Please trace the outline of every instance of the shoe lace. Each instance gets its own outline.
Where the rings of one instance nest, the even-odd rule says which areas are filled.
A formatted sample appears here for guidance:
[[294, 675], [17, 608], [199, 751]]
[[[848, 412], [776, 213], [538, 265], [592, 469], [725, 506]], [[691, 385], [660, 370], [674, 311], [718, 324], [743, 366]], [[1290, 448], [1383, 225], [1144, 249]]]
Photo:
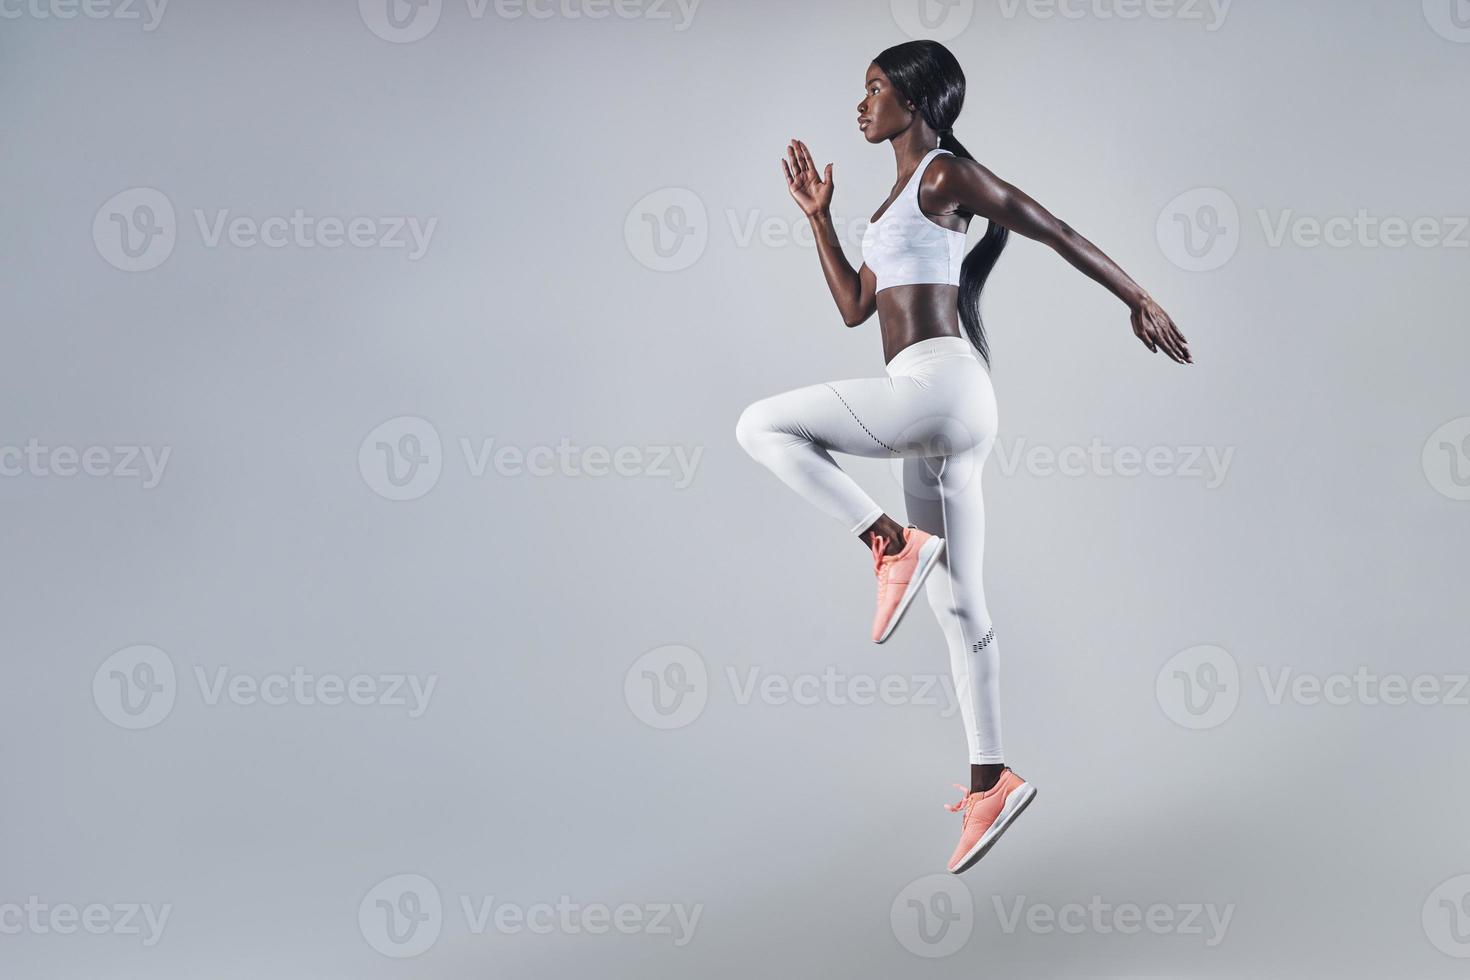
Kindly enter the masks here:
[[874, 534], [870, 542], [874, 561], [875, 573], [880, 584], [886, 581], [888, 568], [891, 567], [891, 563], [885, 563], [884, 559], [888, 541], [883, 535]]
[[945, 808], [952, 813], [966, 810], [966, 815], [968, 818], [968, 811], [974, 800], [979, 795], [974, 793], [967, 787], [961, 784], [952, 784], [955, 788], [959, 788], [964, 794], [960, 800], [953, 804], [944, 804]]

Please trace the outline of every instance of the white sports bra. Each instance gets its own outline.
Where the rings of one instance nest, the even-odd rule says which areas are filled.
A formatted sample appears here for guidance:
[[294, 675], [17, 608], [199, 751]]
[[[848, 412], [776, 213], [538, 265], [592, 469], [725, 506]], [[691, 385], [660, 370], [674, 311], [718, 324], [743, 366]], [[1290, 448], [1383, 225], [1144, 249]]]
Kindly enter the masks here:
[[966, 233], [945, 228], [937, 224], [922, 212], [919, 203], [919, 187], [924, 169], [937, 154], [952, 152], [935, 147], [926, 154], [903, 189], [877, 221], [869, 224], [862, 239], [863, 262], [875, 273], [877, 291], [901, 285], [918, 284], [939, 284], [958, 285], [966, 244]]

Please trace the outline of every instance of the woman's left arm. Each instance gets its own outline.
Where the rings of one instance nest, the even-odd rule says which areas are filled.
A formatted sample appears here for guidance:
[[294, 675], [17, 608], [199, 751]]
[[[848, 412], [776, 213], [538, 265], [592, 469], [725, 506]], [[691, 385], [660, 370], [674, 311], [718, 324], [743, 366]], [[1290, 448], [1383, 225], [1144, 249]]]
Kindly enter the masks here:
[[1129, 306], [1134, 332], [1150, 351], [1162, 350], [1178, 363], [1193, 363], [1185, 339], [1167, 313], [1143, 289], [1097, 247], [1018, 188], [1005, 181], [976, 161], [952, 157], [937, 161], [934, 198], [953, 202], [956, 209], [992, 220], [1011, 231], [1050, 246], [1075, 267], [1105, 287]]

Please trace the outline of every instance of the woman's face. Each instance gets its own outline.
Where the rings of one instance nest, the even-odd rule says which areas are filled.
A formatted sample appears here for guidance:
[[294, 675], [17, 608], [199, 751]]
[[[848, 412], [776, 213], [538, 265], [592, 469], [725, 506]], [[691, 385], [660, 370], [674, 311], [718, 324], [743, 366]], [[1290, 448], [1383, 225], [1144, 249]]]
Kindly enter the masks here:
[[869, 66], [866, 76], [864, 97], [857, 107], [859, 127], [868, 143], [879, 143], [891, 138], [909, 126], [914, 115], [906, 100], [891, 83], [880, 67], [874, 63]]

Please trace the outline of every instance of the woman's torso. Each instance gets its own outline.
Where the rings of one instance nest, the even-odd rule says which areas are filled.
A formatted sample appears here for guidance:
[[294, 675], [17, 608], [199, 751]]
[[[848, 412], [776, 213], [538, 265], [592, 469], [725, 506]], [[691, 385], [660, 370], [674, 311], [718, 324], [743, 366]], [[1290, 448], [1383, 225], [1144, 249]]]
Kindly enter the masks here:
[[964, 255], [964, 235], [971, 216], [959, 213], [940, 214], [924, 211], [923, 183], [931, 160], [949, 152], [936, 149], [927, 153], [913, 173], [886, 202], [864, 236], [864, 258], [877, 278], [876, 303], [886, 363], [908, 346], [936, 336], [962, 337], [957, 310], [959, 267]]

